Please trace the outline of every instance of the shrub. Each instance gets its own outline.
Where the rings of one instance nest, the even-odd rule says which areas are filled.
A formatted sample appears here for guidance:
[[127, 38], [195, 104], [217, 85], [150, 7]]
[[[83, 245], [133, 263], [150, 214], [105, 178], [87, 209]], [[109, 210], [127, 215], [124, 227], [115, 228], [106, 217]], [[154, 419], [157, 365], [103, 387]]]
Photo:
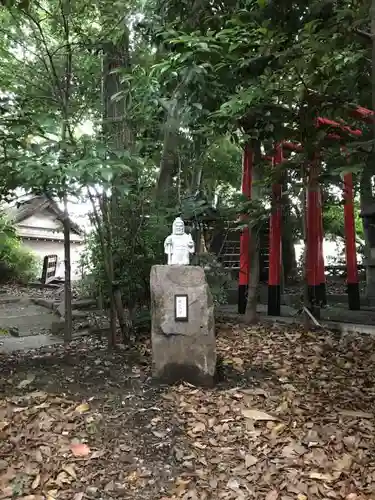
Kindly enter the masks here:
[[[120, 288], [124, 305], [134, 312], [149, 306], [149, 284], [150, 272], [152, 265], [165, 262], [163, 242], [170, 231], [171, 224], [164, 215], [159, 215], [150, 206], [145, 216], [144, 200], [140, 195], [130, 193], [127, 198], [121, 201], [113, 230], [113, 260], [116, 284]], [[95, 295], [100, 287], [105, 299], [108, 299], [109, 291], [104, 269], [103, 255], [98, 235], [94, 230], [86, 241], [86, 253], [81, 257], [81, 262], [87, 274], [80, 286], [88, 295]]]
[[16, 281], [22, 283], [26, 283], [30, 280], [36, 278], [37, 266], [37, 260], [33, 253], [22, 246], [20, 239], [17, 236], [14, 228], [10, 222], [6, 220], [4, 216], [0, 214], [0, 282], [4, 283], [11, 281]]
[[210, 253], [204, 253], [197, 256], [199, 264], [204, 269], [208, 285], [209, 285], [213, 298], [215, 304], [225, 304], [227, 301], [227, 292], [231, 287], [232, 279], [229, 271], [223, 267], [221, 263], [218, 260], [216, 256]]

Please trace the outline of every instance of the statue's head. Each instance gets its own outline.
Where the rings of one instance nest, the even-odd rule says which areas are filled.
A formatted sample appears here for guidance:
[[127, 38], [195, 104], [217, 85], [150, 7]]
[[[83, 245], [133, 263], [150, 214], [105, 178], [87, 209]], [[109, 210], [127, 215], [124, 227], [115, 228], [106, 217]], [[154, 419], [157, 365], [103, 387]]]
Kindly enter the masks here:
[[178, 217], [173, 221], [172, 231], [174, 235], [180, 235], [184, 234], [185, 230], [185, 228], [184, 221], [179, 217]]

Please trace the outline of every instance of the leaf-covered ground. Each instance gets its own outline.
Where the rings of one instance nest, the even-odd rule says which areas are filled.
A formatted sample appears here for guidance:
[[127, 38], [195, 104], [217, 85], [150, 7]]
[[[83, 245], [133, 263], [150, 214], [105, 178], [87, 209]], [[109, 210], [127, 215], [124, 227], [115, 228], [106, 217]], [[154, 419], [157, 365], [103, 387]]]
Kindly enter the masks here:
[[177, 499], [250, 499], [283, 500], [338, 499], [355, 500], [375, 498], [375, 437], [374, 433], [375, 389], [374, 381], [375, 341], [367, 336], [342, 338], [314, 332], [307, 333], [286, 327], [268, 327], [244, 328], [238, 325], [222, 324], [219, 329], [218, 351], [222, 358], [218, 383], [214, 389], [200, 389], [184, 384], [172, 387], [158, 387], [150, 380], [150, 357], [149, 346], [109, 353], [99, 341], [85, 340], [71, 346], [1, 357], [0, 442], [0, 499], [127, 499], [148, 500]]

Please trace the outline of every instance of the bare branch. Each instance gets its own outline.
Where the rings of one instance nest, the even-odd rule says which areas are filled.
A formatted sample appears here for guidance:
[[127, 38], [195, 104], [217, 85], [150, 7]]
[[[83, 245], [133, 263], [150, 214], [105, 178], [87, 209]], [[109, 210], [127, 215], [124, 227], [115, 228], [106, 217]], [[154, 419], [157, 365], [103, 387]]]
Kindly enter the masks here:
[[[38, 20], [28, 11], [23, 11], [25, 16], [30, 19], [37, 29], [40, 35], [42, 43], [46, 52], [50, 67], [55, 83], [56, 89], [63, 101], [64, 97], [61, 90], [60, 81], [56, 67], [52, 56], [42, 27], [39, 20]], [[48, 71], [48, 67], [46, 64], [46, 68]]]
[[371, 33], [363, 31], [364, 30], [359, 29], [355, 29], [354, 32], [364, 38], [368, 41], [370, 42], [372, 41], [372, 37]]
[[[22, 27], [21, 27], [19, 23], [19, 19], [15, 16], [12, 10], [9, 10], [10, 14], [17, 25], [18, 29], [23, 33]], [[42, 63], [46, 70], [48, 75], [50, 75], [50, 71], [46, 62], [44, 58], [40, 56], [37, 56], [41, 63]], [[32, 30], [36, 41], [38, 42], [39, 41], [37, 37], [33, 28], [32, 26], [31, 28]], [[52, 85], [54, 84], [52, 77], [51, 79]], [[9, 36], [8, 32], [7, 35]], [[28, 46], [27, 49], [29, 50]]]

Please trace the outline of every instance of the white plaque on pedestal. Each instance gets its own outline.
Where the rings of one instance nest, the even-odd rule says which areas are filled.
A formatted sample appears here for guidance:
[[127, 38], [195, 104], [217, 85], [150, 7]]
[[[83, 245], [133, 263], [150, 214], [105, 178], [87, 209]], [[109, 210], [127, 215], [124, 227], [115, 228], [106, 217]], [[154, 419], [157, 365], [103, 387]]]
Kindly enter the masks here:
[[182, 321], [187, 322], [188, 320], [188, 297], [185, 293], [184, 295], [175, 295], [174, 298], [174, 303], [175, 321]]

